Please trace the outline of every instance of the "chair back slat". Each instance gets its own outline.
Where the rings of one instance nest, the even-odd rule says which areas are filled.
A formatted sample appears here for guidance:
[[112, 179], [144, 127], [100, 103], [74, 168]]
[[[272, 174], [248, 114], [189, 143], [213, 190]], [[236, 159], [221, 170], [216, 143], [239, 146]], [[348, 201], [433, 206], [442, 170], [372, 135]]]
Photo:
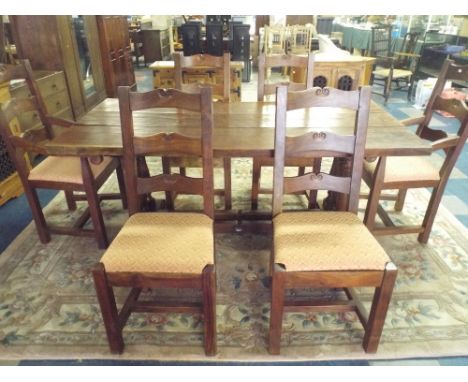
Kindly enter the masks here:
[[[263, 101], [264, 96], [274, 94], [278, 86], [284, 84], [289, 84], [290, 88], [289, 89], [294, 91], [308, 89], [312, 87], [313, 81], [314, 59], [313, 53], [306, 56], [308, 57], [290, 54], [283, 54], [267, 55], [263, 53], [258, 56], [258, 88], [257, 97], [258, 101]], [[292, 67], [306, 69], [306, 79], [305, 83], [298, 83], [290, 81], [280, 81], [276, 83], [266, 83], [266, 74], [268, 70], [276, 67]]]
[[152, 176], [148, 178], [138, 178], [137, 183], [138, 194], [144, 194], [159, 191], [171, 191], [197, 195], [203, 195], [203, 178], [192, 178], [178, 174], [159, 174], [161, 175]]
[[155, 135], [144, 137], [134, 137], [134, 149], [136, 155], [150, 155], [158, 153], [162, 155], [166, 155], [189, 154], [195, 156], [202, 156], [202, 146], [199, 138], [188, 137], [177, 133], [161, 133]]
[[327, 132], [310, 132], [303, 135], [295, 137], [286, 137], [285, 148], [285, 155], [292, 158], [296, 157], [300, 158], [315, 157], [318, 155], [322, 157], [330, 156], [334, 157], [341, 156], [345, 156], [354, 152], [355, 140], [355, 136], [343, 136]]
[[168, 89], [158, 88], [145, 93], [133, 92], [130, 93], [130, 107], [132, 111], [136, 111], [151, 108], [175, 108], [193, 111], [200, 111], [200, 98], [195, 94], [183, 93], [174, 89]]
[[[230, 98], [230, 74], [231, 76], [230, 63], [231, 57], [229, 52], [224, 53], [222, 56], [214, 56], [207, 54], [198, 54], [190, 56], [185, 56], [180, 52], [175, 52], [173, 56], [175, 68], [175, 88], [182, 91], [197, 92], [197, 86], [194, 84], [188, 84], [184, 83], [184, 72], [191, 69], [197, 69], [210, 70], [214, 72], [220, 72], [222, 76], [215, 76], [215, 81], [211, 82], [202, 81], [201, 85], [212, 87], [212, 97], [217, 100], [229, 102]], [[222, 82], [217, 82], [218, 78], [222, 78]], [[216, 73], [211, 73], [210, 76], [214, 75]]]
[[301, 108], [320, 107], [336, 107], [357, 110], [359, 107], [360, 91], [346, 91], [334, 88], [323, 87], [325, 88], [317, 87], [306, 90], [292, 93], [288, 96], [287, 111]]
[[[131, 92], [128, 86], [118, 88], [119, 103], [124, 151], [123, 162], [125, 182], [128, 195], [128, 206], [130, 216], [140, 210], [140, 196], [158, 191], [170, 191], [201, 195], [203, 196], [203, 212], [213, 218], [214, 214], [213, 154], [213, 112], [211, 87], [201, 87], [198, 94], [190, 94], [174, 89], [164, 90], [158, 89], [154, 91], [143, 93]], [[133, 111], [151, 108], [167, 108], [186, 109], [200, 113], [201, 128], [199, 137], [188, 136], [178, 133], [159, 133], [149, 136], [135, 136], [133, 125]], [[145, 156], [172, 156], [171, 155], [202, 157], [202, 178], [192, 178], [177, 174], [160, 174], [151, 176], [150, 171], [146, 163]], [[157, 113], [154, 118], [158, 118]]]
[[[369, 115], [371, 90], [369, 86], [362, 87], [356, 91], [343, 91], [335, 89], [322, 88], [315, 88], [298, 92], [290, 92], [285, 85], [278, 87], [276, 95], [275, 139], [274, 156], [273, 201], [273, 217], [282, 212], [283, 194], [309, 190], [327, 190], [348, 194], [348, 210], [357, 213], [357, 205], [359, 198], [359, 187], [361, 180], [365, 144]], [[290, 137], [286, 136], [287, 116], [288, 111], [300, 108], [309, 108], [312, 107], [336, 107], [353, 109], [356, 113], [354, 134], [350, 136], [339, 136], [333, 133], [315, 132], [309, 132], [300, 136]], [[350, 173], [339, 176], [323, 173], [309, 173], [296, 177], [284, 177], [284, 163], [292, 158], [301, 157], [323, 157], [345, 157], [351, 164]]]
[[305, 190], [326, 190], [344, 193], [349, 193], [351, 181], [351, 177], [341, 177], [335, 176], [325, 173], [309, 173], [304, 175], [292, 177], [288, 177], [284, 179], [284, 193], [289, 194]]

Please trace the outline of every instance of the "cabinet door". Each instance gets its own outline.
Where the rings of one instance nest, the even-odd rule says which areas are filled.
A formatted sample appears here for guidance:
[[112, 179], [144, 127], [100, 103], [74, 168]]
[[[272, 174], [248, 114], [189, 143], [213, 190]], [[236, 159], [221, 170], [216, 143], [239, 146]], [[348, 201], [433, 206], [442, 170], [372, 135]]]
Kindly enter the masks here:
[[135, 78], [131, 53], [130, 40], [128, 30], [128, 23], [125, 16], [97, 16], [101, 52], [103, 63], [107, 96], [112, 97], [117, 97], [117, 86], [133, 86], [135, 83]]

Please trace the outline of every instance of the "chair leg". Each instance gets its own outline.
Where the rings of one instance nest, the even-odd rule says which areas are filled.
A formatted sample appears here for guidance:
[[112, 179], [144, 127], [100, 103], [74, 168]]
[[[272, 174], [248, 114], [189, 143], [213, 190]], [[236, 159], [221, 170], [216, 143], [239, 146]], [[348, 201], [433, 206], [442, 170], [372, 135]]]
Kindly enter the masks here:
[[445, 185], [440, 184], [433, 189], [426, 213], [423, 220], [422, 226], [424, 229], [424, 231], [418, 235], [418, 240], [420, 243], [427, 244], [432, 228], [438, 209], [440, 202], [444, 192]]
[[74, 211], [77, 209], [76, 200], [75, 202], [73, 191], [64, 191], [65, 196], [68, 209], [70, 210], [68, 211]]
[[118, 312], [113, 291], [111, 286], [109, 286], [103, 264], [99, 262], [92, 271], [97, 296], [100, 306], [110, 349], [112, 353], [123, 353], [124, 344], [122, 334], [122, 329], [120, 326]]
[[397, 267], [392, 263], [388, 263], [385, 270], [381, 286], [376, 288], [374, 295], [371, 309], [366, 327], [363, 343], [364, 350], [368, 353], [376, 353], [385, 321], [385, 319], [392, 294], [397, 274]]
[[391, 77], [388, 77], [385, 83], [384, 88], [384, 99], [385, 99], [384, 103], [386, 104], [388, 100], [389, 96], [390, 98], [391, 88], [392, 81]]
[[384, 177], [386, 162], [386, 157], [380, 157], [378, 162], [376, 168], [372, 181], [372, 185], [369, 185], [370, 189], [368, 200], [364, 217], [364, 223], [371, 233], [375, 225], [375, 220], [379, 204], [380, 194], [381, 194]]
[[259, 161], [254, 158], [253, 161], [252, 181], [251, 198], [251, 206], [252, 210], [257, 210], [258, 206], [258, 199], [260, 184], [261, 169], [261, 165]]
[[128, 208], [127, 201], [127, 197], [125, 185], [123, 172], [120, 161], [117, 167], [116, 168], [116, 172], [118, 183], [120, 194], [121, 196], [123, 210]]
[[83, 157], [82, 156], [81, 160], [83, 179], [84, 188], [86, 193], [86, 197], [88, 202], [90, 215], [94, 229], [96, 239], [98, 243], [98, 248], [103, 249], [107, 248], [108, 244], [108, 240], [102, 214], [100, 207], [100, 203], [91, 169], [87, 158]]
[[394, 207], [395, 211], [402, 211], [404, 204], [407, 192], [407, 189], [400, 189], [398, 192]]
[[284, 303], [284, 275], [282, 272], [274, 271], [272, 277], [271, 307], [269, 335], [269, 346], [268, 350], [270, 354], [280, 354], [280, 348], [282, 327]]
[[232, 207], [232, 194], [231, 173], [231, 158], [226, 156], [223, 160], [224, 184], [224, 194], [225, 210], [230, 210]]
[[41, 243], [46, 244], [51, 240], [50, 234], [47, 228], [47, 224], [38, 198], [36, 190], [29, 187], [23, 187], [30, 206], [32, 214]]
[[214, 266], [212, 265], [207, 265], [203, 270], [202, 277], [203, 299], [204, 330], [204, 341], [205, 355], [210, 356], [217, 354], [216, 333], [216, 280]]
[[[320, 208], [317, 201], [318, 190], [311, 190], [309, 194], [309, 209], [318, 209]], [[317, 174], [321, 171], [321, 158], [315, 158], [313, 161], [313, 172]]]
[[[174, 208], [174, 199], [172, 195], [172, 192], [168, 191], [165, 192], [166, 204], [166, 209], [169, 210], [173, 210]], [[166, 174], [170, 174], [171, 172], [170, 158], [166, 157], [162, 157], [162, 161], [163, 173]]]

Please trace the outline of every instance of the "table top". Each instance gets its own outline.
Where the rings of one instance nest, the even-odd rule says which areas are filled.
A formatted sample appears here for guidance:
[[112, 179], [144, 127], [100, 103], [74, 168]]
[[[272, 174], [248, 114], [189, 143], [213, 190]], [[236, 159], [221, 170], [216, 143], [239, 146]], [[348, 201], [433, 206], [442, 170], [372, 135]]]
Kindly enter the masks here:
[[[273, 156], [275, 115], [275, 104], [270, 102], [250, 102], [226, 103], [214, 102], [214, 156], [248, 157], [255, 156]], [[123, 151], [120, 124], [120, 118], [117, 99], [108, 98], [84, 116], [79, 122], [89, 124], [76, 126], [66, 129], [45, 146], [51, 155], [121, 155]], [[429, 143], [421, 139], [404, 127], [384, 109], [372, 102], [371, 108], [366, 146], [366, 156], [371, 157], [384, 156], [429, 155], [431, 151]], [[288, 112], [287, 126], [289, 135], [299, 135], [309, 131], [330, 131], [339, 134], [352, 134], [354, 127], [354, 111], [336, 108], [314, 108]], [[173, 109], [150, 109], [134, 113], [134, 127], [136, 135], [151, 135], [160, 132], [178, 132], [186, 135], [197, 136], [200, 130], [200, 119], [197, 113], [186, 111], [177, 111]]]

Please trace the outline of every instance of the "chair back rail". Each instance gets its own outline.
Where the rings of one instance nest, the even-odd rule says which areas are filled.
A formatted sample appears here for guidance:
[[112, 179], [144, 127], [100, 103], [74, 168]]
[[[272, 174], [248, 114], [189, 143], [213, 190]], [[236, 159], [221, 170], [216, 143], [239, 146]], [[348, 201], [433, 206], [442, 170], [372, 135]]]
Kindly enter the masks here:
[[179, 90], [193, 92], [197, 92], [198, 90], [195, 84], [184, 84], [183, 74], [184, 70], [190, 69], [194, 69], [198, 67], [205, 68], [211, 68], [214, 70], [220, 70], [222, 74], [222, 83], [206, 84], [201, 85], [213, 87], [212, 96], [217, 99], [223, 100], [228, 102], [230, 97], [230, 61], [231, 57], [229, 52], [225, 52], [222, 56], [214, 56], [206, 54], [198, 54], [190, 56], [184, 56], [181, 52], [177, 52], [173, 55], [175, 67], [175, 87]]
[[263, 101], [264, 96], [267, 95], [274, 94], [277, 86], [286, 83], [281, 81], [275, 84], [266, 83], [266, 73], [268, 69], [276, 67], [297, 67], [306, 69], [306, 83], [296, 83], [289, 80], [287, 83], [293, 91], [312, 88], [313, 84], [314, 56], [310, 53], [307, 57], [290, 54], [285, 54], [267, 55], [263, 53], [258, 56], [258, 88], [257, 97], [259, 101]]
[[[289, 92], [286, 86], [282, 85], [277, 88], [276, 96], [275, 147], [275, 161], [273, 187], [273, 217], [282, 211], [283, 194], [307, 190], [325, 190], [341, 192], [348, 195], [348, 211], [357, 212], [359, 196], [359, 189], [362, 173], [362, 167], [369, 114], [370, 98], [370, 86], [363, 87], [356, 91], [344, 91], [336, 89], [320, 88], [314, 88], [299, 92]], [[337, 107], [348, 108], [356, 111], [354, 136], [338, 136], [334, 134], [320, 132], [316, 133], [310, 132], [301, 136], [287, 137], [286, 133], [287, 111], [310, 107]], [[351, 161], [351, 172], [349, 176], [339, 177], [331, 174], [319, 173], [308, 173], [297, 177], [289, 178], [284, 177], [284, 162], [293, 157], [315, 156], [320, 158], [325, 152], [327, 156], [338, 157], [347, 157]]]
[[[123, 159], [126, 185], [129, 202], [129, 214], [132, 215], [140, 210], [140, 196], [157, 191], [171, 191], [203, 195], [203, 212], [213, 218], [214, 214], [213, 167], [213, 149], [212, 145], [213, 123], [212, 90], [208, 87], [201, 87], [199, 94], [190, 94], [174, 89], [158, 89], [144, 93], [131, 92], [128, 86], [118, 88], [123, 142], [125, 149]], [[149, 108], [167, 108], [167, 107], [200, 112], [201, 129], [199, 138], [189, 137], [175, 133], [161, 133], [150, 136], [135, 136], [133, 126], [133, 111], [141, 110]], [[173, 154], [202, 157], [203, 178], [192, 178], [177, 174], [162, 174], [151, 177], [144, 156], [164, 156]]]
[[433, 104], [435, 101], [437, 96], [440, 96], [445, 86], [446, 82], [450, 80], [455, 81], [461, 81], [468, 82], [468, 65], [461, 65], [457, 64], [452, 60], [446, 59], [442, 67], [431, 95], [426, 105], [424, 113], [425, 120], [417, 127], [416, 134], [423, 138], [432, 140], [439, 139], [444, 137], [445, 132], [428, 127], [432, 117], [432, 113], [434, 109]]

